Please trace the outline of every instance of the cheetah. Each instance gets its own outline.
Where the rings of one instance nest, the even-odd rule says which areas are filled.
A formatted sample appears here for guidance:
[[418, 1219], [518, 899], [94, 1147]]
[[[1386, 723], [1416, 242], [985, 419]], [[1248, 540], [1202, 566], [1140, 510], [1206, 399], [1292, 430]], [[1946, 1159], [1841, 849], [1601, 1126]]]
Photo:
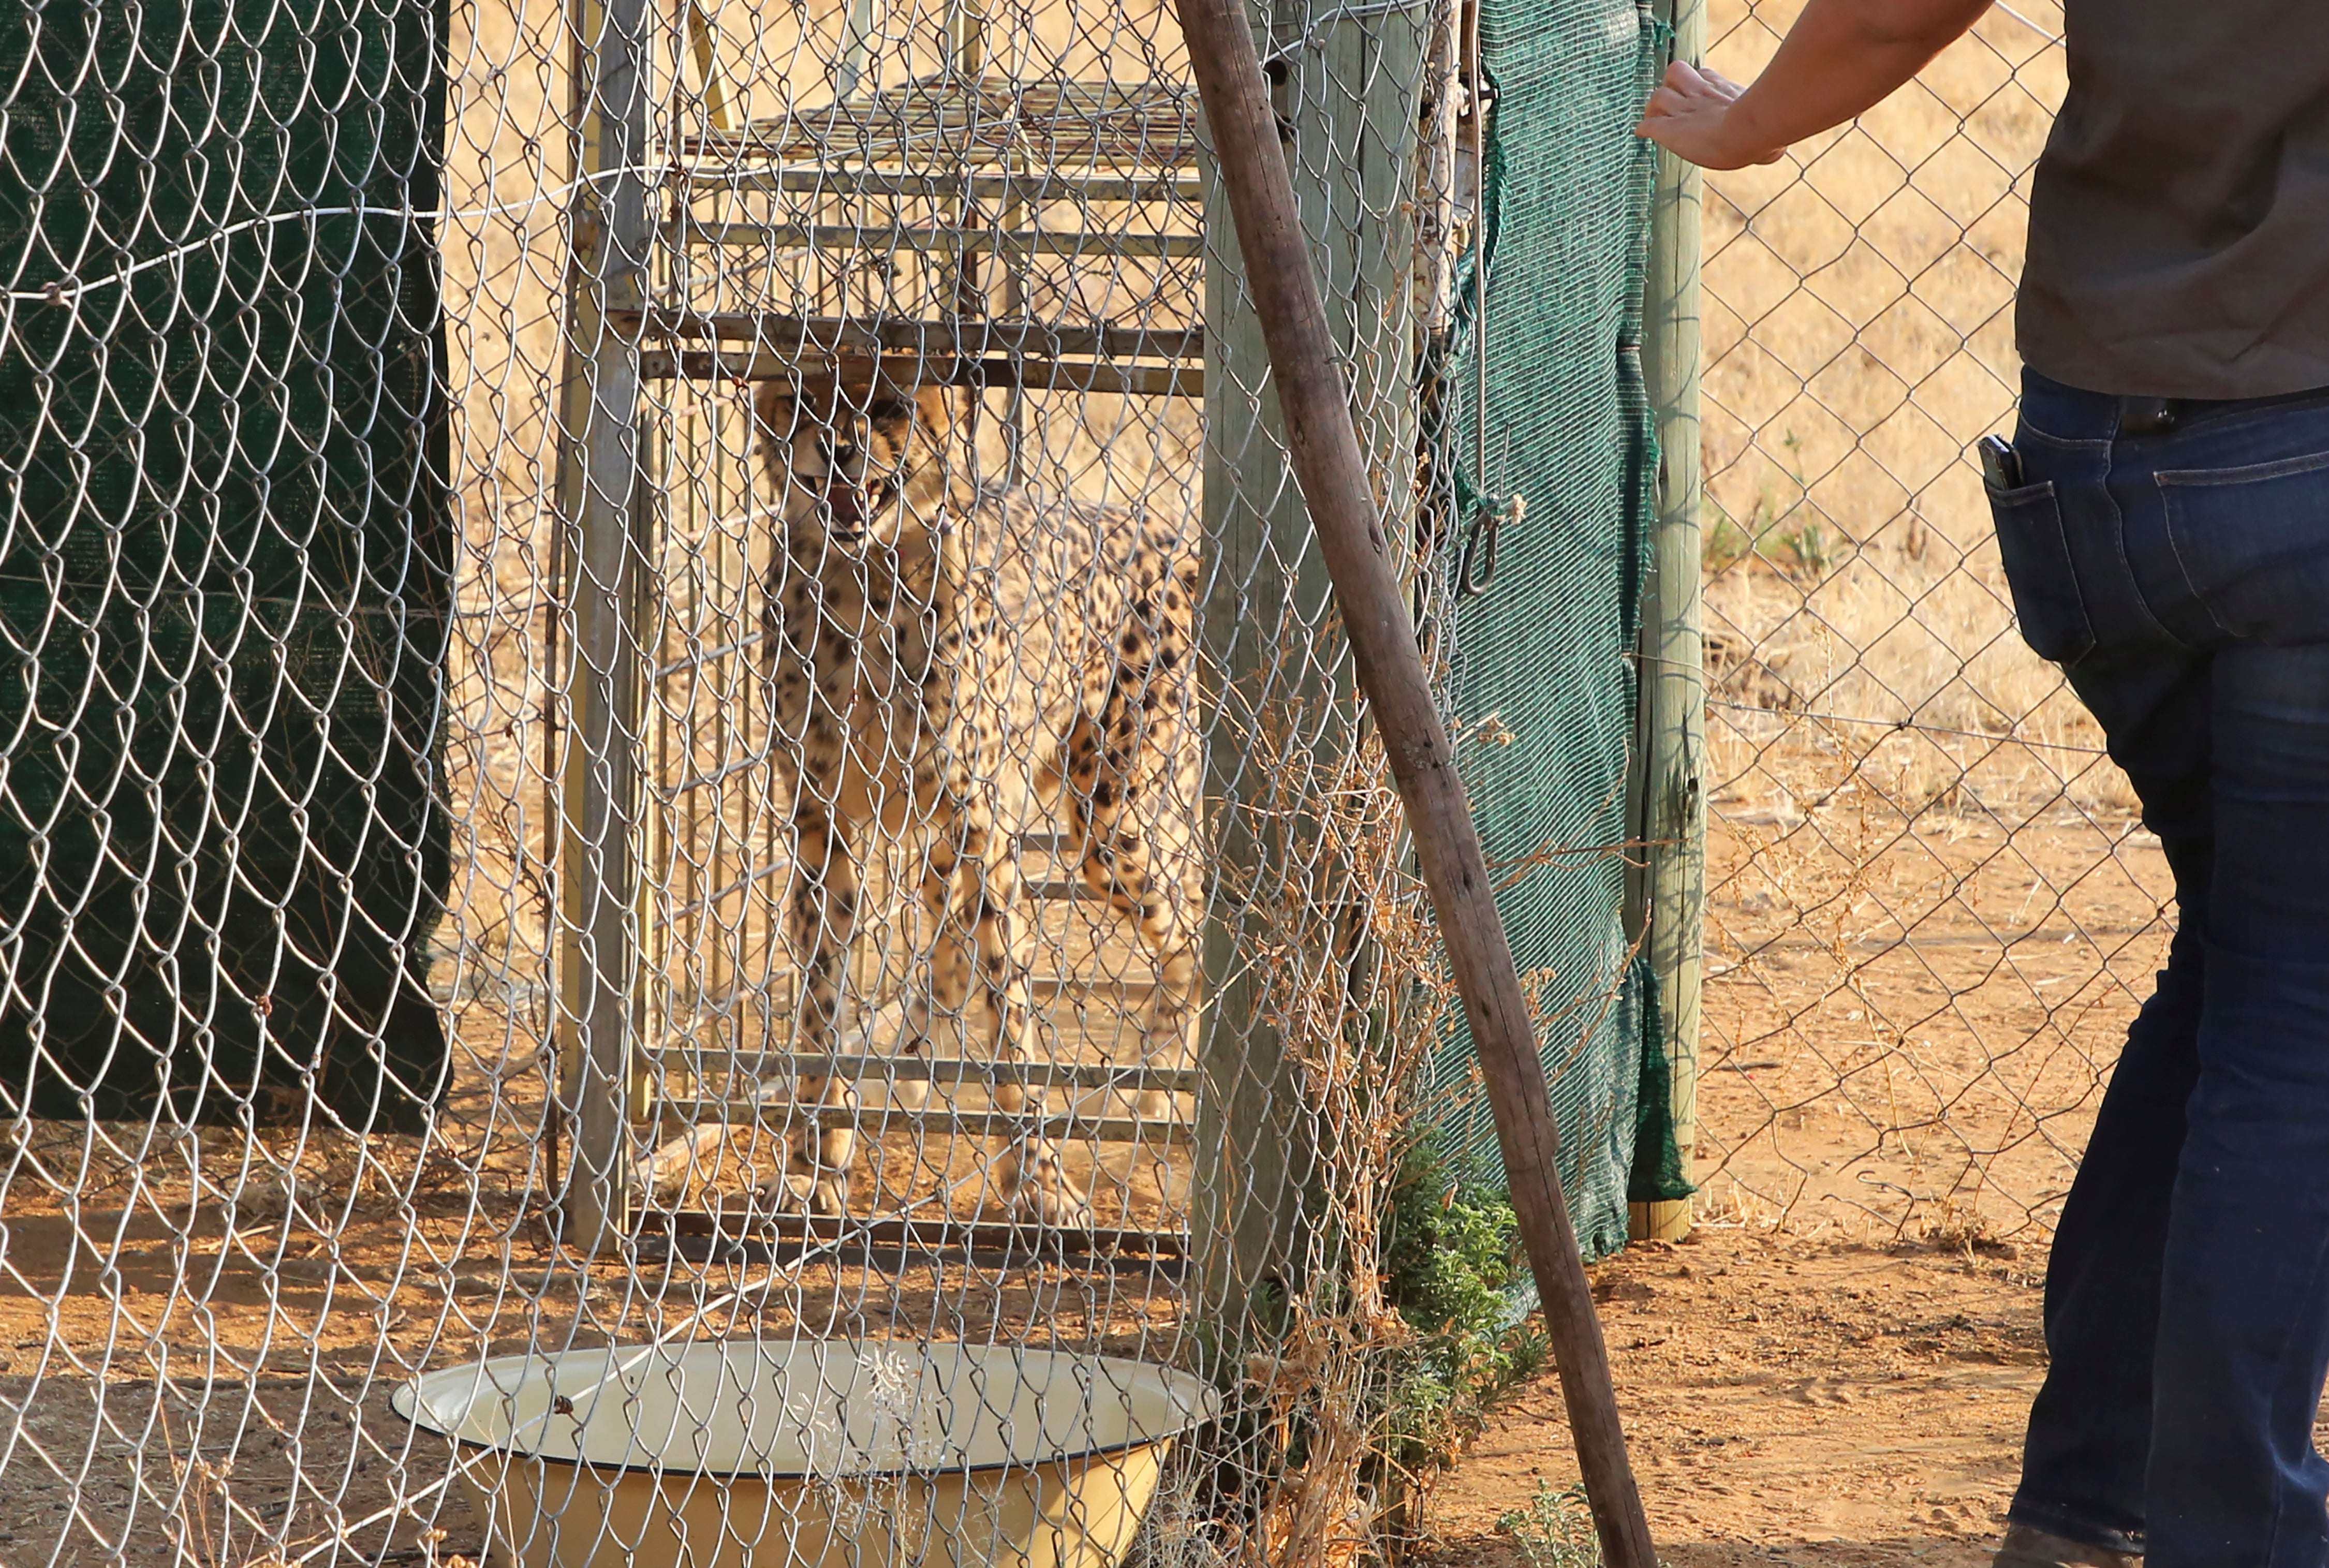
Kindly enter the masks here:
[[[1181, 1040], [1193, 1003], [1199, 870], [1193, 634], [1199, 561], [1182, 530], [1138, 509], [976, 485], [969, 459], [974, 391], [864, 380], [796, 389], [770, 382], [756, 400], [763, 451], [781, 506], [781, 535], [765, 579], [764, 635], [778, 770], [789, 795], [794, 858], [785, 900], [786, 937], [801, 976], [797, 1052], [831, 1056], [839, 1050], [847, 954], [860, 915], [862, 857], [870, 830], [917, 834], [928, 980], [909, 987], [896, 1051], [928, 1054], [938, 1019], [960, 1019], [976, 980], [988, 1005], [985, 1044], [998, 1064], [1029, 1059], [1032, 923], [1009, 833], [1032, 803], [1061, 815], [1084, 883], [1129, 921], [1159, 968], [1146, 1021], [1150, 1040]], [[840, 1076], [803, 1078], [796, 1103], [817, 1107], [769, 1189], [778, 1200], [823, 1216], [846, 1213], [858, 1095]], [[1046, 1225], [1089, 1229], [1094, 1212], [1051, 1141], [1032, 1129], [1008, 1138], [997, 1175], [1014, 1214]], [[1041, 1115], [1042, 1091], [998, 1083], [993, 1103], [1004, 1115]], [[919, 1080], [897, 1089], [913, 1105], [928, 1092]], [[1142, 1113], [1163, 1114], [1167, 1096], [1149, 1094]]]

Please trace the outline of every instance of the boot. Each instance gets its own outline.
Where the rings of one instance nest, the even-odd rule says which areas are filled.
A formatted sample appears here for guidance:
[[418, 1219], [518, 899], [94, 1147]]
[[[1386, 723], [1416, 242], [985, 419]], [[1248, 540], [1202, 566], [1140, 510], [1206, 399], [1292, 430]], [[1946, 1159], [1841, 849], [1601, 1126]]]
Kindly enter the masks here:
[[2028, 1526], [2010, 1525], [1994, 1561], [1993, 1568], [2141, 1568], [2141, 1555], [2082, 1545]]

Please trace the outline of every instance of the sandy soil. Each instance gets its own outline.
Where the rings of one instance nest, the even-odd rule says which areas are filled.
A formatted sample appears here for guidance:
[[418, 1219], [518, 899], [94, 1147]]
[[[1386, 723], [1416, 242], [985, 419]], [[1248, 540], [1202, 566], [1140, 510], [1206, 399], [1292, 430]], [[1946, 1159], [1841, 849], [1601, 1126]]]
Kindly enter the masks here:
[[2051, 1226], [2128, 1021], [2150, 988], [2171, 932], [2173, 887], [2155, 840], [2131, 819], [2045, 804], [1913, 812], [1873, 787], [1851, 786], [1778, 820], [1718, 822], [1710, 835], [1706, 1024], [1702, 1048], [1700, 1167], [1705, 1214], [1825, 1238], [1882, 1241], [1962, 1233], [2041, 1244]]
[[[2015, 1246], [1809, 1246], [1734, 1230], [1702, 1229], [1686, 1244], [1638, 1246], [1592, 1272], [1653, 1534], [1670, 1568], [1734, 1568], [1769, 1563], [1829, 1568], [1908, 1564], [1985, 1568], [2014, 1484], [2027, 1406], [2043, 1376], [2041, 1256]], [[1526, 1506], [1540, 1484], [1564, 1489], [1578, 1479], [1555, 1381], [1549, 1373], [1508, 1404], [1435, 1495], [1436, 1568], [1506, 1568], [1523, 1560], [1499, 1518]]]
[[[2040, 1281], [2017, 1248], [1810, 1246], [1734, 1230], [1703, 1229], [1684, 1244], [1639, 1246], [1594, 1270], [1595, 1285], [1655, 1539], [1672, 1568], [1777, 1563], [1830, 1568], [1913, 1563], [1973, 1568], [1984, 1556], [2011, 1493], [2026, 1405], [2042, 1374]], [[1549, 1374], [1509, 1404], [1440, 1488], [1433, 1507], [1443, 1541], [1434, 1561], [1452, 1568], [1503, 1568], [1522, 1559], [1497, 1518], [1525, 1505], [1540, 1481], [1563, 1488], [1577, 1479], [1555, 1381]]]

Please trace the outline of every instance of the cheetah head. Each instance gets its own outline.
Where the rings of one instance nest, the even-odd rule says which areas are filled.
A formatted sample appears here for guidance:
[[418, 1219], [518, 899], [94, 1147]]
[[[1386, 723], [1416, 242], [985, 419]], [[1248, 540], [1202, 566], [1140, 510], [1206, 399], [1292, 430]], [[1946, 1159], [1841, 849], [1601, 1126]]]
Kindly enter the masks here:
[[895, 548], [910, 534], [936, 530], [948, 512], [964, 510], [971, 489], [967, 464], [968, 390], [941, 386], [906, 390], [883, 380], [794, 387], [780, 382], [765, 385], [756, 405], [762, 446], [789, 532], [820, 534], [834, 545], [854, 548], [872, 542]]

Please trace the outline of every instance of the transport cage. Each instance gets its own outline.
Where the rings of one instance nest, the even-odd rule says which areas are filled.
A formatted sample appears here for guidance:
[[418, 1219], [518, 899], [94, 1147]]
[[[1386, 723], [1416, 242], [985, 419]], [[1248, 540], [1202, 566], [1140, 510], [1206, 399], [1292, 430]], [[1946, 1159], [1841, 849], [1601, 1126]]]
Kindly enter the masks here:
[[[853, 759], [873, 800], [851, 844], [864, 884], [834, 1038], [800, 1027], [800, 944], [785, 936], [799, 855], [781, 728], [770, 713], [777, 651], [765, 603], [776, 577], [834, 569], [784, 555], [754, 390], [777, 386], [822, 420], [852, 418], [872, 388], [957, 387], [967, 416], [955, 462], [979, 493], [1046, 497], [1017, 521], [977, 512], [967, 529], [1033, 529], [1039, 555], [1098, 525], [1092, 502], [1165, 521], [1188, 560], [1200, 560], [1196, 405], [1202, 384], [1203, 219], [1192, 88], [1150, 41], [1137, 74], [1087, 79], [996, 71], [1125, 68], [1041, 36], [989, 42], [989, 20], [966, 8], [946, 16], [946, 47], [932, 57], [893, 18], [858, 16], [823, 91], [731, 88], [737, 48], [700, 9], [686, 13], [688, 52], [660, 132], [642, 264], [580, 305], [578, 322], [597, 315], [576, 386], [628, 358], [639, 374], [636, 484], [647, 502], [627, 548], [642, 589], [612, 609], [638, 668], [621, 726], [638, 737], [637, 781], [624, 828], [638, 856], [636, 944], [619, 1149], [586, 1149], [613, 1209], [700, 1248], [749, 1233], [785, 1245], [851, 1235], [882, 1247], [1005, 1244], [1009, 1216], [995, 1201], [998, 1142], [1036, 1135], [1090, 1203], [1054, 1244], [1174, 1261], [1185, 1252], [1195, 1075], [1193, 1006], [1181, 1005], [1157, 1038], [1159, 967], [1090, 873], [1107, 837], [1038, 801], [996, 828], [1026, 904], [1017, 944], [1031, 1004], [1027, 1050], [1011, 1060], [962, 1009], [897, 1048], [946, 924], [920, 894], [940, 854], [901, 756]], [[784, 1149], [843, 1116], [874, 1178], [851, 1204], [872, 1232], [785, 1197]], [[1201, 832], [1193, 688], [1178, 681], [1170, 720], [1182, 753], [1150, 829], [1193, 858]], [[1047, 668], [991, 669], [969, 677], [1014, 700], [1058, 704], [1081, 652], [1061, 647]], [[592, 421], [617, 414], [585, 394], [582, 438], [565, 447], [564, 493], [594, 494]], [[584, 931], [599, 844], [581, 833], [566, 843], [570, 919]], [[1000, 757], [1021, 779], [969, 778], [972, 793], [1021, 797], [1051, 764], [1039, 741]], [[586, 797], [605, 776], [587, 745], [564, 754], [570, 794]], [[578, 1009], [565, 1021], [572, 1086], [596, 1017]], [[1201, 897], [1193, 866], [1179, 940], [1193, 965]], [[588, 991], [595, 946], [570, 950], [570, 997]], [[815, 1090], [840, 1081], [855, 1108], [817, 1107]], [[1091, 596], [1090, 584], [1036, 583], [1035, 592]]]

